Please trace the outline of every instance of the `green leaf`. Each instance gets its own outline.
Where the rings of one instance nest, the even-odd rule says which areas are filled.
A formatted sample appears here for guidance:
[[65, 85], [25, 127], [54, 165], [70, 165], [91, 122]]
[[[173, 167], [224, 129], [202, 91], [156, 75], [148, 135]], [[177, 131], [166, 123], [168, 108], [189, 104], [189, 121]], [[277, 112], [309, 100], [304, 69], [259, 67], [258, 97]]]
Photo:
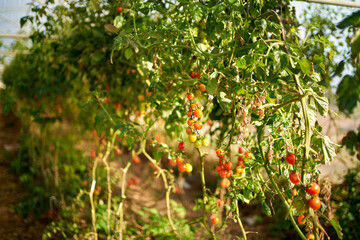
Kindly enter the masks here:
[[241, 59], [237, 59], [236, 62], [237, 67], [241, 69], [245, 69], [247, 68], [247, 64], [245, 58], [239, 58]]
[[268, 216], [269, 216], [273, 215], [271, 214], [271, 210], [269, 206], [267, 204], [265, 200], [266, 200], [265, 194], [262, 191], [259, 195], [259, 197], [262, 207], [263, 212]]
[[316, 107], [320, 114], [324, 117], [326, 117], [329, 110], [329, 106], [328, 99], [327, 100], [326, 96], [321, 96], [315, 92], [313, 91], [311, 96], [312, 96], [315, 102]]
[[359, 82], [354, 76], [346, 75], [345, 75], [342, 80], [338, 86], [336, 93], [337, 97], [337, 104], [340, 110], [341, 111], [347, 115], [350, 115], [354, 110], [358, 103], [360, 94], [360, 86]]
[[331, 162], [336, 156], [336, 154], [335, 147], [339, 147], [340, 146], [334, 143], [333, 143], [329, 137], [324, 135], [321, 135], [321, 147], [323, 156], [323, 160], [322, 161], [324, 164], [327, 163]]
[[114, 24], [113, 24], [116, 28], [121, 29], [125, 22], [125, 20], [123, 16], [121, 15], [117, 16], [116, 16], [114, 20]]
[[340, 225], [336, 220], [337, 219], [331, 219], [329, 222], [331, 223], [335, 230], [339, 238], [339, 239], [343, 239], [342, 229]]
[[132, 57], [133, 51], [131, 48], [127, 48], [125, 51], [125, 55], [126, 59], [130, 59], [131, 55]]
[[348, 16], [341, 21], [337, 26], [338, 28], [343, 29], [347, 27], [353, 26], [356, 27], [360, 26], [360, 10], [353, 13], [349, 16]]
[[360, 52], [360, 27], [355, 33], [355, 34], [352, 38], [350, 43], [351, 47], [351, 56], [352, 58], [356, 58], [356, 57]]
[[220, 92], [217, 98], [217, 100], [221, 108], [224, 112], [230, 112], [230, 106], [231, 100], [227, 98], [226, 93], [222, 92]]
[[298, 62], [300, 65], [301, 69], [303, 72], [304, 73], [310, 76], [313, 72], [312, 65], [310, 61], [305, 58], [301, 58]]
[[192, 19], [196, 22], [200, 22], [205, 15], [206, 13], [206, 8], [203, 7], [203, 5], [197, 2], [198, 3], [191, 4], [189, 8]]
[[131, 150], [133, 146], [135, 141], [134, 137], [129, 136], [128, 138], [127, 136], [126, 142], [127, 140], [128, 150]]
[[307, 210], [307, 203], [306, 205], [303, 197], [299, 195], [294, 198], [292, 206], [294, 207], [299, 214], [304, 214]]

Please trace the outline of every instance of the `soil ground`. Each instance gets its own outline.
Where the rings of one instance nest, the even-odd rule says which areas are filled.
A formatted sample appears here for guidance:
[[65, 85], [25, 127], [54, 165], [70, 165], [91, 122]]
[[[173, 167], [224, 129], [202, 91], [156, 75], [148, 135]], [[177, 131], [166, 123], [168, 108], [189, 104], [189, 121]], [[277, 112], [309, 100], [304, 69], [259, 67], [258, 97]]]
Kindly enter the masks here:
[[30, 240], [41, 239], [41, 236], [44, 225], [40, 222], [35, 220], [32, 215], [25, 219], [20, 214], [15, 214], [12, 208], [21, 199], [25, 196], [26, 191], [22, 185], [20, 184], [16, 175], [10, 173], [10, 162], [16, 157], [16, 153], [19, 146], [18, 140], [20, 135], [20, 122], [13, 114], [4, 115], [0, 105], [0, 183], [0, 239], [5, 240]]

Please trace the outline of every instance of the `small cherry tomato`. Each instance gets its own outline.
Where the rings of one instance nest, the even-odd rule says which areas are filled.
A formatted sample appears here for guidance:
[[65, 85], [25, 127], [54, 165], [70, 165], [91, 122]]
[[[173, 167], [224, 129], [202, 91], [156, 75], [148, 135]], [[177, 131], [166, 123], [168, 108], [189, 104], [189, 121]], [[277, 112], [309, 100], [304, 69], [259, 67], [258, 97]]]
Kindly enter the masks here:
[[117, 13], [121, 13], [123, 10], [123, 8], [121, 7], [117, 7], [116, 9]]
[[306, 235], [307, 239], [313, 240], [314, 238], [315, 240], [315, 237], [313, 233], [307, 233]]
[[297, 172], [292, 172], [289, 176], [291, 182], [296, 185], [297, 184], [301, 183], [300, 182], [301, 177], [300, 174], [295, 173]]
[[200, 148], [202, 145], [202, 140], [197, 140], [195, 143], [195, 147], [198, 148]]
[[240, 173], [241, 174], [244, 170], [244, 168], [240, 166], [237, 166], [235, 169], [236, 173]]
[[138, 99], [139, 101], [143, 101], [145, 99], [144, 95], [138, 95]]
[[192, 130], [189, 126], [186, 130], [187, 135], [190, 135], [192, 132]]
[[205, 137], [202, 141], [202, 145], [205, 147], [207, 147], [209, 144], [209, 140], [206, 138]]
[[302, 225], [306, 223], [306, 220], [304, 215], [299, 215], [298, 217], [298, 221], [300, 225]]
[[231, 184], [230, 180], [226, 178], [224, 178], [223, 180], [222, 178], [221, 184], [220, 184], [222, 188], [228, 188]]
[[189, 141], [190, 143], [194, 143], [197, 139], [197, 135], [195, 134], [190, 134], [189, 137]]
[[227, 170], [226, 177], [226, 178], [230, 178], [233, 174], [233, 171], [229, 170]]
[[183, 160], [183, 159], [178, 157], [176, 160], [176, 164], [178, 165], [182, 164]]
[[189, 111], [194, 111], [198, 109], [198, 108], [197, 104], [193, 103], [189, 105]]
[[178, 166], [178, 170], [181, 172], [185, 172], [187, 168], [186, 164], [184, 163], [183, 163]]
[[314, 182], [311, 182], [309, 187], [306, 188], [306, 191], [311, 195], [315, 195], [319, 194], [320, 190], [320, 188], [318, 184]]
[[245, 163], [243, 159], [239, 159], [237, 163], [237, 165], [243, 168], [244, 166], [245, 168]]
[[224, 166], [225, 168], [225, 169], [230, 171], [232, 169], [232, 165], [231, 162], [227, 162], [227, 164], [226, 162]]
[[194, 128], [198, 130], [202, 129], [203, 125], [201, 122], [202, 121], [196, 121], [194, 125]]
[[220, 165], [217, 165], [216, 168], [216, 172], [220, 174], [220, 171], [224, 170], [222, 169], [224, 168]]
[[292, 191], [292, 194], [294, 197], [297, 196], [298, 193], [296, 188], [295, 187]]
[[136, 164], [140, 163], [140, 157], [135, 153], [133, 156], [133, 162]]
[[187, 98], [190, 102], [191, 101], [195, 99], [195, 97], [193, 93], [189, 93], [187, 96]]
[[189, 118], [187, 122], [188, 126], [192, 126], [194, 122], [194, 120], [190, 118]]
[[319, 198], [320, 197], [315, 196], [317, 197], [310, 198], [308, 201], [308, 205], [313, 209], [316, 210], [320, 208], [321, 206], [321, 202]]
[[216, 152], [217, 156], [220, 157], [224, 156], [225, 154], [223, 150], [222, 149], [218, 149]]
[[190, 110], [188, 113], [187, 111], [187, 116], [190, 118], [193, 114]]
[[216, 225], [219, 223], [219, 218], [218, 217], [214, 217], [212, 218], [211, 219], [213, 224]]
[[198, 87], [198, 89], [202, 92], [206, 91], [206, 86], [203, 84], [199, 84]]
[[197, 109], [194, 113], [194, 116], [197, 118], [201, 118], [203, 114], [201, 109]]
[[201, 95], [201, 91], [197, 90], [195, 92], [195, 97], [200, 97]]
[[286, 156], [286, 160], [289, 164], [294, 165], [296, 161], [296, 158], [294, 154], [289, 154]]
[[226, 169], [222, 169], [219, 174], [221, 177], [226, 178], [227, 174], [228, 174], [228, 171]]
[[239, 151], [238, 149], [239, 154], [243, 154], [244, 153], [244, 149], [241, 147], [239, 147]]
[[245, 153], [246, 158], [252, 158], [252, 154], [247, 151]]
[[178, 149], [180, 150], [184, 150], [185, 146], [185, 143], [184, 142], [180, 142], [178, 145]]
[[185, 171], [190, 173], [191, 171], [192, 173], [193, 167], [190, 163], [186, 163], [186, 170]]

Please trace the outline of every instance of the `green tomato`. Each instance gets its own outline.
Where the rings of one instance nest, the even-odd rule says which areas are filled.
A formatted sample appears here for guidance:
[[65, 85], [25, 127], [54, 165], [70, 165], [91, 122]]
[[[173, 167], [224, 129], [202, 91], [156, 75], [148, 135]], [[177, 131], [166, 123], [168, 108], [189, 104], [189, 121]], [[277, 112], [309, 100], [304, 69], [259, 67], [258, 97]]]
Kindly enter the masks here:
[[196, 90], [195, 93], [195, 97], [200, 97], [201, 95], [201, 91], [200, 90]]
[[195, 143], [195, 147], [198, 148], [200, 148], [202, 145], [202, 140], [197, 140]]
[[210, 143], [208, 139], [206, 138], [205, 137], [202, 141], [202, 145], [205, 147], [207, 147], [209, 144]]

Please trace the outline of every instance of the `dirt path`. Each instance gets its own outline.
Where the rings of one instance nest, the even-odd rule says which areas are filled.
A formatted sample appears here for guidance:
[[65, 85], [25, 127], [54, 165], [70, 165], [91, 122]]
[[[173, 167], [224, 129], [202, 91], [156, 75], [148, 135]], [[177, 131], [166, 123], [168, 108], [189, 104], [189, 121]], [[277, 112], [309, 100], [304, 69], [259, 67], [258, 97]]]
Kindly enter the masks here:
[[9, 172], [11, 162], [16, 156], [16, 152], [19, 146], [18, 140], [20, 135], [20, 122], [13, 114], [4, 115], [0, 105], [0, 184], [0, 239], [7, 240], [15, 240], [19, 239], [24, 240], [32, 240], [41, 239], [43, 225], [35, 220], [31, 217], [24, 219], [21, 215], [15, 214], [11, 207], [17, 204], [18, 201], [24, 197], [26, 190], [18, 182], [17, 176], [14, 175]]

